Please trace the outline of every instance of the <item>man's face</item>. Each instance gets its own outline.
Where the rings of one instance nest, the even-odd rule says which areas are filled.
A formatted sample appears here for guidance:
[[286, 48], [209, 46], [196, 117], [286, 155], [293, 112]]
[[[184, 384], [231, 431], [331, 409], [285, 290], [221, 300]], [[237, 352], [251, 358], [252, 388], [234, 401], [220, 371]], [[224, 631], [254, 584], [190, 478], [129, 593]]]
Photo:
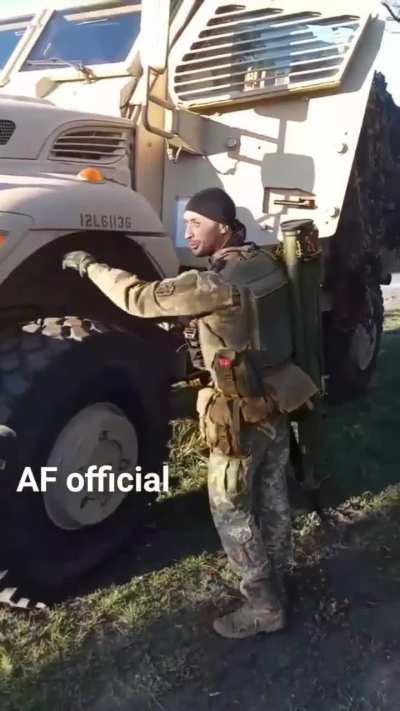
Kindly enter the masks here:
[[222, 247], [227, 238], [227, 229], [218, 223], [210, 219], [195, 212], [189, 211], [185, 211], [184, 215], [185, 231], [185, 238], [194, 256], [199, 257], [204, 257], [213, 255], [216, 251]]

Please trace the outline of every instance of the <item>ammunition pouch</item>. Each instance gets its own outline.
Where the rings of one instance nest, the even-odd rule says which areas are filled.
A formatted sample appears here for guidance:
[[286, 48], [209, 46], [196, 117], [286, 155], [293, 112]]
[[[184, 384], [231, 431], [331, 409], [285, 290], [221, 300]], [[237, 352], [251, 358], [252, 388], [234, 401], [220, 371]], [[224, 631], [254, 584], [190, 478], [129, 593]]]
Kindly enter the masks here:
[[226, 455], [240, 456], [240, 415], [238, 409], [239, 399], [229, 401], [225, 396], [217, 392], [212, 388], [204, 388], [198, 392], [197, 409], [199, 414], [200, 430], [202, 436], [210, 449], [218, 448]]
[[248, 452], [243, 450], [241, 438], [241, 432], [244, 424], [255, 424], [268, 421], [268, 427], [263, 428], [272, 439], [275, 437], [275, 428], [272, 423], [281, 417], [272, 401], [262, 397], [252, 398], [229, 397], [213, 388], [207, 387], [199, 391], [197, 403], [201, 434], [210, 449], [217, 448], [227, 456], [242, 458], [248, 456]]

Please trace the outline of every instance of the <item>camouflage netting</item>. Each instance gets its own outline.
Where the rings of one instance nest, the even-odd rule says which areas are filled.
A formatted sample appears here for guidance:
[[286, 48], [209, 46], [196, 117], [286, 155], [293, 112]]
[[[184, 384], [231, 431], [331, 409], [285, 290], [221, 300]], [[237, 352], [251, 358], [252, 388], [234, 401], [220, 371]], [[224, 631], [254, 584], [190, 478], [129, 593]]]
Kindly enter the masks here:
[[338, 283], [338, 274], [342, 275], [340, 281], [347, 280], [355, 275], [380, 276], [381, 268], [381, 257], [385, 247], [391, 249], [400, 249], [400, 111], [386, 89], [386, 80], [379, 72], [375, 76], [343, 209], [341, 220], [337, 234], [333, 240], [330, 263], [328, 269], [328, 281]]

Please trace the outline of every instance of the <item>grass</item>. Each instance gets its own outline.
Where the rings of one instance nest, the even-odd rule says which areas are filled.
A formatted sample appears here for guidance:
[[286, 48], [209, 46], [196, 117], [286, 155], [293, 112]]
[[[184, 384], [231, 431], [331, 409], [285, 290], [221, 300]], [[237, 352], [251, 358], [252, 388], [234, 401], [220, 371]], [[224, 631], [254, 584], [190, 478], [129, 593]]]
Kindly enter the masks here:
[[169, 491], [164, 493], [161, 498], [168, 498], [178, 493], [183, 494], [187, 492], [193, 492], [201, 489], [206, 485], [207, 469], [207, 452], [200, 437], [198, 428], [193, 421], [182, 421], [173, 423], [172, 439], [170, 445], [170, 454], [169, 461], [171, 481], [172, 485]]
[[[168, 691], [173, 686], [193, 677], [197, 653], [187, 642], [194, 630], [188, 613], [200, 608], [215, 594], [223, 595], [223, 586], [211, 578], [212, 559], [205, 556], [189, 557], [176, 566], [132, 580], [129, 584], [97, 592], [84, 598], [60, 605], [46, 614], [40, 613], [20, 614], [3, 609], [0, 614], [1, 636], [0, 657], [2, 710], [23, 709], [27, 711], [75, 709], [83, 708], [103, 697], [124, 699], [133, 696], [138, 700], [143, 696], [149, 702]], [[162, 624], [162, 636], [157, 634]]]
[[[235, 582], [220, 553], [205, 553], [189, 555], [162, 568], [131, 579], [124, 585], [112, 586], [58, 605], [49, 611], [24, 613], [0, 608], [0, 707], [2, 711], [110, 711], [116, 709], [163, 709], [164, 695], [195, 680], [206, 688], [211, 666], [219, 663], [220, 646], [209, 630], [211, 617], [236, 598]], [[400, 371], [398, 367], [400, 352], [400, 311], [386, 318], [386, 331], [376, 385], [366, 399], [330, 410], [327, 426], [326, 464], [335, 476], [339, 505], [331, 513], [337, 530], [348, 530], [343, 523], [349, 517], [360, 526], [356, 537], [357, 545], [377, 550], [398, 540], [397, 525], [400, 503], [400, 489], [394, 485], [398, 477], [397, 435], [400, 422], [400, 412], [393, 393], [400, 392]], [[190, 422], [175, 426], [170, 455], [173, 490], [166, 498], [203, 491], [206, 473], [206, 455], [198, 438], [197, 430]], [[327, 535], [316, 515], [304, 514], [294, 524], [297, 561], [302, 565], [315, 565], [336, 550], [337, 540]], [[199, 517], [191, 522], [194, 533], [210, 523]], [[392, 563], [391, 576], [400, 575], [398, 568]], [[353, 708], [347, 702], [343, 698], [343, 708]], [[320, 611], [326, 617], [329, 604]]]

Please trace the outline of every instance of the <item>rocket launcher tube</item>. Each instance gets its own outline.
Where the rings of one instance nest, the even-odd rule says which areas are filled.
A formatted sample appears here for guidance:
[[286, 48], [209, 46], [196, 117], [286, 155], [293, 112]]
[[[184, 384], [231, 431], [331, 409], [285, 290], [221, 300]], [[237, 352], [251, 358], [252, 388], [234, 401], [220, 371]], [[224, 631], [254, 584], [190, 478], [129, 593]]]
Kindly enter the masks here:
[[[284, 255], [289, 280], [291, 301], [294, 347], [294, 362], [310, 376], [318, 388], [321, 389], [322, 371], [320, 309], [319, 299], [321, 272], [321, 252], [318, 241], [318, 231], [312, 220], [295, 220], [282, 223]], [[320, 394], [314, 397], [314, 409], [293, 417], [293, 421], [297, 424], [297, 451], [294, 456], [298, 477], [307, 488], [314, 489], [318, 488], [321, 479], [320, 462], [322, 431]]]

